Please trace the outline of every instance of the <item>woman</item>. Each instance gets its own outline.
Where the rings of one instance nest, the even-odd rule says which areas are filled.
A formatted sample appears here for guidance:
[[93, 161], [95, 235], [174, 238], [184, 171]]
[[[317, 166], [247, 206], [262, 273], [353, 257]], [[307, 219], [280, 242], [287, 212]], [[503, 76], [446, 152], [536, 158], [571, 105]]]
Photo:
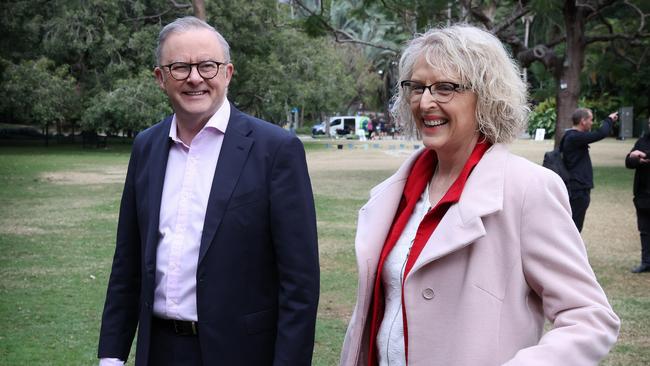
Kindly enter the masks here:
[[[637, 227], [640, 233], [641, 247], [641, 263], [630, 271], [633, 273], [639, 273], [650, 272], [650, 155], [650, 134], [648, 132], [638, 139], [630, 152], [626, 157], [625, 162], [626, 167], [630, 169], [635, 169], [634, 186], [633, 185], [634, 200], [633, 200], [637, 215]], [[650, 118], [648, 121], [648, 127], [650, 130]]]
[[[396, 173], [371, 191], [371, 198], [359, 213], [356, 247], [359, 277], [358, 299], [343, 345], [340, 365], [425, 365], [596, 365], [615, 343], [620, 325], [590, 267], [583, 242], [572, 221], [566, 188], [556, 173], [509, 153], [505, 145], [516, 137], [527, 119], [526, 88], [505, 48], [493, 35], [472, 26], [461, 25], [432, 30], [412, 40], [404, 51], [400, 63], [400, 85], [393, 113], [397, 120], [421, 136], [424, 148], [408, 159]], [[545, 317], [553, 327], [543, 335]]]

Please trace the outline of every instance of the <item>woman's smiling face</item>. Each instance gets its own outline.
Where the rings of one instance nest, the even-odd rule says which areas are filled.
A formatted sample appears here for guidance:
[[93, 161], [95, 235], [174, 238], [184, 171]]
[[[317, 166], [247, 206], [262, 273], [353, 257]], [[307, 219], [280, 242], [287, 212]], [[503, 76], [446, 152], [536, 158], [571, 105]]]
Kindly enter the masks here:
[[[440, 103], [435, 101], [429, 90], [425, 89], [423, 93], [410, 100], [411, 109], [417, 127], [421, 134], [424, 147], [438, 151], [447, 150], [451, 152], [455, 150], [464, 148], [474, 143], [479, 134], [476, 118], [476, 112], [477, 98], [476, 94], [468, 90], [461, 89], [453, 92], [452, 99], [445, 103]], [[458, 78], [453, 75], [445, 75], [430, 66], [423, 54], [415, 64], [410, 80], [422, 85], [430, 85], [435, 83], [448, 82], [458, 84]]]

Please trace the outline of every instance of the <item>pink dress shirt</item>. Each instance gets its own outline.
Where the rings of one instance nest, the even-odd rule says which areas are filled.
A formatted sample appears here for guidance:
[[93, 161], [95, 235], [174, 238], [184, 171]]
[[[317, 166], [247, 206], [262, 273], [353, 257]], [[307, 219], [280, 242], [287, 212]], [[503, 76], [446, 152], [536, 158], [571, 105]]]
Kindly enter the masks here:
[[170, 135], [173, 143], [170, 149], [165, 176], [160, 211], [159, 231], [160, 239], [157, 250], [156, 261], [156, 282], [153, 309], [155, 315], [162, 318], [197, 321], [196, 296], [196, 275], [200, 244], [208, 201], [213, 179], [230, 113], [230, 104], [226, 99], [222, 105], [193, 139], [189, 147], [178, 138], [176, 128], [176, 116], [172, 120]]

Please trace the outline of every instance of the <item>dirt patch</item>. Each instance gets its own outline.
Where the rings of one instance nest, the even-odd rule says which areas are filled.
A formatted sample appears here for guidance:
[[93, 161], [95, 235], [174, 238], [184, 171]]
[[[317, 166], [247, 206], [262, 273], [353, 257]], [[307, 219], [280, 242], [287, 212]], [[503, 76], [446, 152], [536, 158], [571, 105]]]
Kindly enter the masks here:
[[[618, 140], [611, 138], [606, 139], [590, 144], [590, 153], [591, 159], [594, 165], [603, 166], [624, 166], [625, 157], [632, 147], [637, 139]], [[543, 160], [544, 152], [552, 150], [554, 145], [552, 140], [537, 141], [531, 140], [517, 140], [508, 146], [511, 152], [524, 157], [536, 163], [541, 164]]]
[[[329, 170], [371, 170], [396, 168], [422, 144], [418, 141], [396, 140], [380, 140], [382, 141], [359, 142], [349, 142], [341, 143], [334, 141], [327, 143], [328, 149], [309, 152], [307, 155], [310, 171]], [[623, 166], [626, 154], [630, 151], [636, 139], [618, 140], [610, 138], [590, 144], [590, 153], [592, 161], [599, 166]], [[536, 163], [541, 164], [545, 152], [553, 149], [554, 144], [553, 140], [536, 141], [528, 139], [519, 139], [508, 145], [509, 150]], [[342, 149], [337, 149], [339, 144]]]
[[73, 185], [103, 184], [112, 183], [123, 183], [126, 173], [126, 167], [120, 166], [107, 166], [98, 171], [99, 170], [87, 171], [68, 171], [46, 172], [40, 175], [40, 179], [56, 184]]
[[5, 221], [0, 229], [0, 234], [7, 235], [26, 236], [46, 234], [46, 231], [38, 227], [33, 226], [29, 226], [18, 224], [8, 224]]
[[310, 171], [323, 171], [342, 170], [346, 171], [355, 170], [370, 170], [397, 169], [404, 160], [413, 153], [414, 150], [402, 150], [394, 149], [388, 150], [380, 148], [375, 149], [371, 148], [366, 149], [361, 148], [346, 149], [340, 150], [330, 150], [309, 152], [307, 159]]

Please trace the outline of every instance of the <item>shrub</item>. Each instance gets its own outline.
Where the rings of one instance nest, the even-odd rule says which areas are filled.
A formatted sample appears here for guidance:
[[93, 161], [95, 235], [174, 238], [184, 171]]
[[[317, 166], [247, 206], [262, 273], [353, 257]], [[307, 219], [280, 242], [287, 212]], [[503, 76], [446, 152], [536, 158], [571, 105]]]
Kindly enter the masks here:
[[536, 106], [530, 115], [527, 132], [533, 137], [537, 128], [545, 128], [545, 138], [552, 138], [555, 133], [557, 119], [555, 98], [548, 98]]

